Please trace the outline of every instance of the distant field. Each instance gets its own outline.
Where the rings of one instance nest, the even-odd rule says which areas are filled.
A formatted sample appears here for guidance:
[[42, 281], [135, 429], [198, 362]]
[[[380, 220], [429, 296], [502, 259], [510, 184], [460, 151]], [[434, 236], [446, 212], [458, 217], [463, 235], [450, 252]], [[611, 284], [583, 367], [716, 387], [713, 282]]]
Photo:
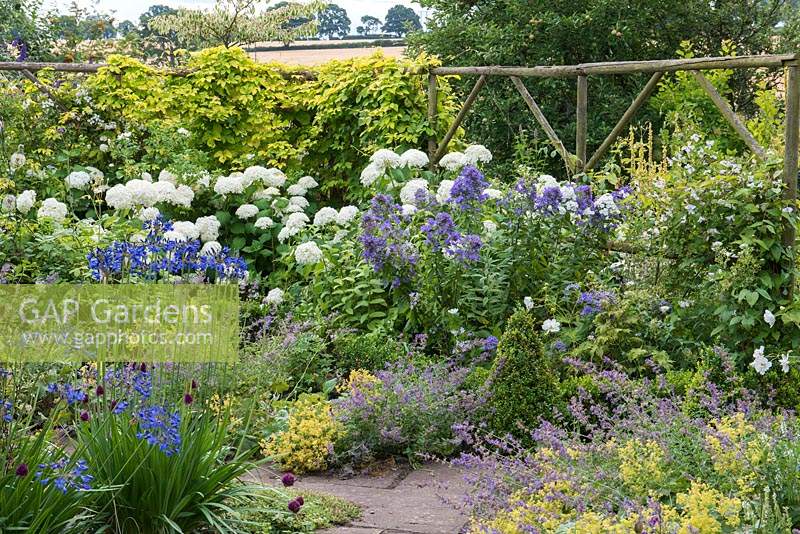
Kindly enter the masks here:
[[[386, 56], [393, 57], [401, 57], [406, 47], [398, 46], [366, 48], [331, 48], [307, 49], [279, 48], [267, 51], [249, 52], [249, 55], [259, 62], [271, 62], [275, 61], [292, 65], [301, 65], [310, 66], [317, 65], [336, 59], [342, 60], [371, 55], [381, 49]], [[334, 41], [330, 43], [340, 45], [348, 41]], [[258, 43], [261, 47], [266, 44]]]

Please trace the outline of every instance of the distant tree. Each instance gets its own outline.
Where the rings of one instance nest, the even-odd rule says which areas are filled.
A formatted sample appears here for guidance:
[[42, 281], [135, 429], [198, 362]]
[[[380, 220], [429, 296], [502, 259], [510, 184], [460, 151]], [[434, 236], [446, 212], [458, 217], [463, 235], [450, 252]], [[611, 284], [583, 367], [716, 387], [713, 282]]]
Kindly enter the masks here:
[[137, 27], [136, 24], [129, 20], [124, 20], [117, 25], [117, 36], [124, 37], [128, 35], [137, 31]]
[[151, 22], [160, 17], [174, 14], [178, 11], [166, 5], [152, 5], [140, 16], [138, 30], [139, 34], [144, 40], [144, 49], [145, 55], [152, 57], [162, 57], [172, 65], [176, 62], [175, 52], [186, 45], [181, 42], [178, 35], [175, 31], [171, 30], [162, 31], [151, 26]]
[[351, 21], [347, 14], [346, 10], [335, 4], [329, 4], [318, 14], [319, 26], [318, 32], [322, 36], [326, 36], [333, 39], [336, 35], [343, 39], [350, 33]]
[[320, 1], [313, 1], [307, 4], [291, 3], [276, 9], [259, 11], [260, 0], [217, 0], [216, 5], [209, 10], [180, 9], [175, 13], [155, 17], [148, 25], [159, 32], [175, 32], [180, 40], [200, 46], [214, 46], [221, 45], [228, 47], [251, 44], [255, 42], [277, 40], [285, 42], [300, 36], [312, 34], [316, 31], [316, 21], [312, 20], [295, 28], [288, 27], [287, 23], [292, 19], [314, 15], [325, 7]]
[[361, 26], [364, 30], [363, 34], [373, 34], [377, 33], [380, 29], [382, 25], [381, 20], [373, 16], [366, 15], [361, 17], [361, 22], [363, 26]]
[[[313, 19], [310, 17], [295, 17], [297, 18], [292, 18], [285, 22], [283, 26], [288, 29], [295, 29], [306, 24], [310, 23]], [[283, 0], [267, 8], [267, 11], [270, 11], [283, 8], [289, 6], [290, 2]]]
[[418, 15], [412, 9], [402, 5], [397, 5], [389, 9], [387, 14], [385, 23], [382, 28], [383, 33], [391, 33], [401, 37], [413, 31], [423, 29]]

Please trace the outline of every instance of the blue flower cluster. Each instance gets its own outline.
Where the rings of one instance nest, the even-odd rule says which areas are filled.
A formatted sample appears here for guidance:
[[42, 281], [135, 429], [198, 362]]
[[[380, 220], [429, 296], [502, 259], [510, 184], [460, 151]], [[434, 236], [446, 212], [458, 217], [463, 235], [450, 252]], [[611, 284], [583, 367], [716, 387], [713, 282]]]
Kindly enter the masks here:
[[170, 414], [163, 406], [152, 406], [143, 408], [138, 411], [137, 416], [140, 431], [137, 434], [137, 438], [146, 440], [149, 445], [157, 445], [166, 456], [172, 456], [180, 451], [181, 443], [181, 437], [180, 430], [181, 418], [179, 410]]
[[21, 37], [17, 36], [11, 41], [10, 46], [11, 48], [16, 50], [18, 54], [15, 61], [19, 62], [23, 62], [27, 60], [29, 56], [29, 50], [27, 44]]
[[165, 275], [183, 275], [187, 274], [214, 275], [221, 280], [240, 280], [245, 278], [248, 268], [244, 259], [231, 255], [229, 247], [223, 247], [217, 255], [200, 254], [202, 243], [196, 239], [180, 242], [164, 238], [164, 233], [172, 229], [172, 223], [160, 218], [151, 223], [145, 223], [143, 228], [149, 232], [143, 243], [134, 243], [117, 241], [102, 249], [99, 248], [87, 255], [88, 264], [94, 280], [109, 280], [116, 275], [137, 277], [149, 280], [156, 280]]
[[606, 291], [588, 291], [580, 293], [577, 303], [583, 305], [581, 312], [582, 317], [598, 313], [608, 304], [614, 302], [615, 298], [613, 293]]
[[46, 387], [46, 391], [57, 395], [66, 400], [69, 406], [70, 405], [81, 403], [88, 401], [88, 395], [79, 387], [75, 387], [69, 384], [61, 385], [55, 383], [51, 383]]
[[0, 419], [6, 422], [11, 422], [13, 418], [13, 404], [9, 401], [0, 399]]
[[387, 195], [379, 194], [372, 199], [370, 208], [364, 215], [361, 222], [362, 232], [360, 239], [363, 249], [363, 257], [373, 268], [375, 272], [379, 272], [388, 267], [395, 273], [402, 273], [393, 285], [399, 285], [400, 278], [409, 279], [413, 277], [418, 259], [418, 252], [409, 240], [409, 231], [403, 224], [408, 220], [402, 213], [402, 208]]
[[64, 494], [70, 489], [74, 489], [80, 491], [85, 491], [91, 489], [90, 484], [94, 477], [87, 474], [88, 466], [85, 460], [79, 460], [70, 470], [67, 458], [63, 458], [56, 462], [48, 464], [40, 464], [39, 469], [35, 474], [36, 479], [43, 485], [51, 484]]
[[446, 212], [438, 212], [434, 218], [429, 218], [421, 228], [427, 244], [435, 251], [440, 252], [449, 257], [454, 258], [462, 263], [473, 262], [480, 260], [480, 251], [483, 245], [480, 236], [473, 234], [462, 235], [458, 230], [450, 214]]
[[622, 202], [631, 192], [630, 186], [624, 186], [610, 193], [595, 197], [590, 186], [570, 183], [559, 184], [550, 176], [543, 182], [532, 182], [522, 179], [518, 181], [515, 187], [516, 192], [526, 200], [527, 205], [518, 207], [515, 212], [520, 216], [528, 210], [546, 216], [550, 216], [571, 214], [579, 217], [576, 222], [607, 230], [612, 229], [623, 218]]
[[459, 206], [463, 211], [478, 209], [480, 203], [484, 202], [488, 197], [484, 192], [490, 185], [481, 172], [475, 167], [471, 165], [467, 165], [462, 170], [457, 179], [455, 180], [450, 192], [450, 200]]

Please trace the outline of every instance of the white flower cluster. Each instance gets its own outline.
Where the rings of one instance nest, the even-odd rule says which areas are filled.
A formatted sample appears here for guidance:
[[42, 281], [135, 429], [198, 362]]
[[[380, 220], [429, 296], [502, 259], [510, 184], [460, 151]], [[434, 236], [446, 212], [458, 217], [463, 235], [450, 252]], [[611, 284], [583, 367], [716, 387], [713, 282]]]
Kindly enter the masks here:
[[322, 252], [314, 241], [299, 244], [295, 250], [295, 260], [300, 265], [307, 265], [319, 263], [323, 259], [323, 254]]
[[9, 165], [12, 171], [15, 171], [25, 165], [27, 160], [25, 155], [21, 152], [14, 152], [10, 157], [9, 161]]
[[92, 178], [88, 172], [82, 171], [74, 171], [67, 176], [65, 180], [68, 188], [73, 189], [84, 189], [92, 180]]
[[366, 187], [370, 186], [379, 178], [385, 174], [388, 169], [397, 168], [402, 165], [401, 156], [397, 154], [393, 151], [388, 149], [380, 149], [374, 153], [370, 159], [369, 165], [362, 171], [360, 179], [361, 183]]
[[275, 288], [270, 290], [264, 299], [264, 304], [269, 304], [273, 306], [277, 306], [281, 304], [284, 300], [284, 291], [279, 288]]
[[284, 226], [278, 234], [278, 240], [282, 242], [295, 235], [305, 228], [310, 221], [309, 217], [305, 213], [299, 212], [289, 214], [284, 223]]
[[243, 204], [236, 209], [235, 215], [241, 219], [246, 220], [254, 217], [258, 214], [260, 210], [256, 205], [252, 204]]
[[484, 145], [470, 145], [462, 152], [452, 152], [445, 155], [439, 160], [439, 166], [449, 171], [457, 171], [467, 165], [471, 165], [475, 166], [479, 163], [487, 163], [492, 161], [493, 157], [492, 153]]
[[34, 205], [36, 201], [36, 192], [33, 190], [25, 190], [16, 197], [16, 207], [19, 212], [23, 214], [27, 214], [31, 210]]
[[107, 204], [114, 209], [127, 209], [135, 207], [152, 207], [157, 204], [162, 203], [189, 208], [194, 198], [194, 192], [188, 185], [175, 186], [172, 182], [166, 181], [151, 182], [144, 179], [133, 179], [124, 184], [117, 184], [106, 191], [105, 199]]
[[66, 204], [59, 201], [54, 198], [48, 198], [43, 201], [41, 206], [37, 212], [37, 219], [50, 218], [57, 222], [63, 222], [66, 218], [68, 212]]
[[416, 205], [416, 200], [418, 192], [423, 191], [427, 196], [429, 184], [427, 180], [421, 179], [412, 179], [405, 183], [400, 192], [400, 199], [403, 204]]
[[205, 242], [210, 242], [215, 241], [218, 237], [221, 224], [215, 215], [209, 215], [211, 216], [200, 217], [196, 220], [195, 225], [199, 233], [200, 239]]

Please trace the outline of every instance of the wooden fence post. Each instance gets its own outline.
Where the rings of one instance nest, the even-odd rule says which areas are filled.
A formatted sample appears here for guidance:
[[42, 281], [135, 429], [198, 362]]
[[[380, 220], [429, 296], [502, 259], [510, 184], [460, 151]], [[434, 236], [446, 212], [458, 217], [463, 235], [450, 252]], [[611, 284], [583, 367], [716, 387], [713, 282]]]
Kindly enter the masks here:
[[[798, 71], [799, 67], [795, 64], [790, 64], [787, 68], [786, 83], [785, 128], [784, 140], [785, 144], [784, 167], [785, 198], [793, 203], [793, 209], [797, 210], [796, 202], [797, 198], [798, 151], [800, 143], [800, 79]], [[783, 245], [789, 248], [789, 257], [786, 261], [791, 261], [790, 269], [794, 271], [796, 230], [793, 224], [786, 224], [783, 236]], [[789, 284], [789, 298], [793, 296], [795, 279], [792, 277]]]
[[576, 150], [575, 154], [578, 159], [577, 168], [578, 171], [585, 171], [587, 162], [587, 142], [588, 120], [588, 79], [586, 75], [580, 75], [577, 79], [576, 127]]
[[436, 163], [433, 161], [437, 148], [436, 132], [437, 126], [438, 102], [438, 90], [437, 75], [429, 71], [428, 82], [428, 115], [429, 127], [433, 130], [428, 140], [428, 153], [431, 170]]

